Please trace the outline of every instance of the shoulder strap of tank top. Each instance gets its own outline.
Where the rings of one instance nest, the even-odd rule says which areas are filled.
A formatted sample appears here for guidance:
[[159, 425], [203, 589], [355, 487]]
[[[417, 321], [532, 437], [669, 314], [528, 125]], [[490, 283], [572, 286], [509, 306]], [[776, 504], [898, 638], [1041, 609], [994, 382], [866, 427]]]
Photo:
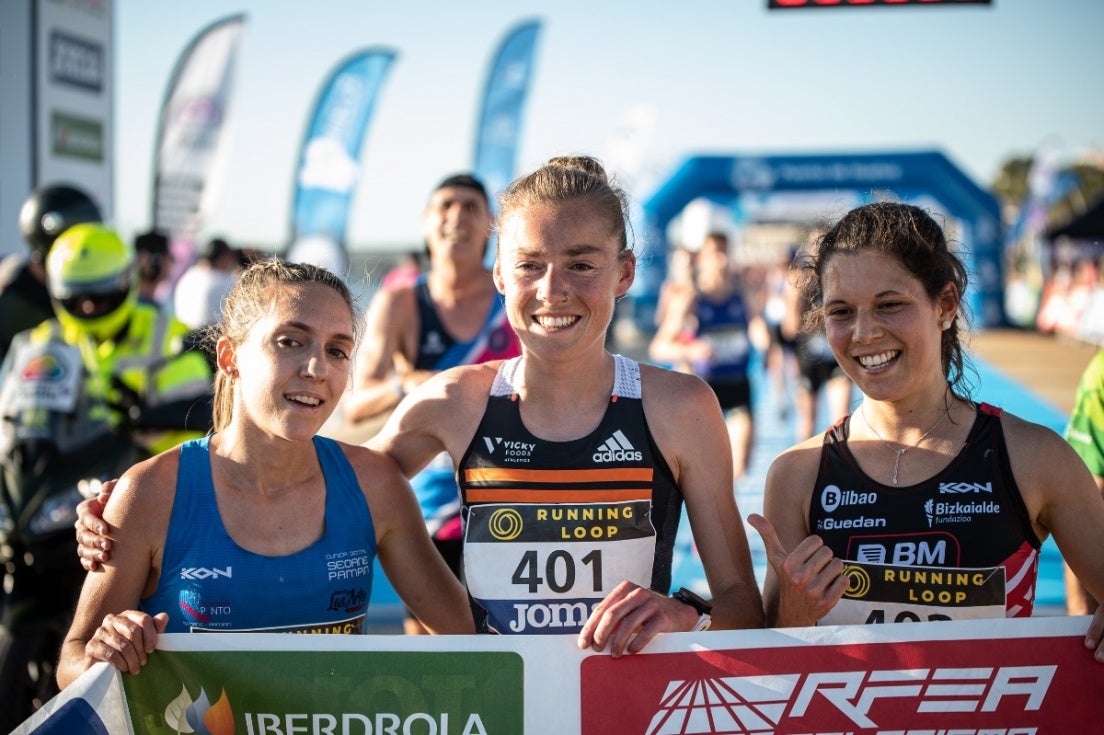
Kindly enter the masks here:
[[515, 388], [516, 383], [515, 378], [521, 364], [522, 357], [520, 356], [501, 362], [490, 390], [490, 397], [500, 397], [511, 396], [517, 392]]
[[613, 390], [613, 396], [639, 400], [642, 396], [639, 362], [620, 355], [613, 355], [615, 364], [615, 374]]
[[439, 321], [435, 306], [430, 293], [426, 274], [421, 274], [414, 284], [414, 291], [421, 324], [420, 328], [423, 334], [429, 329], [438, 326]]

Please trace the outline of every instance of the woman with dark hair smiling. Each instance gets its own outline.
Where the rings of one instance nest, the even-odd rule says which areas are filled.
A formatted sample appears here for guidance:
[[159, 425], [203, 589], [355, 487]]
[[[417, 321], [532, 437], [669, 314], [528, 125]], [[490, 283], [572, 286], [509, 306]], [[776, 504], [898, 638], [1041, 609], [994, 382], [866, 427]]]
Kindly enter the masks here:
[[[1029, 616], [1033, 611], [1040, 545], [1052, 532], [1062, 553], [1095, 596], [1104, 593], [1104, 504], [1085, 465], [1055, 432], [967, 397], [960, 302], [967, 287], [966, 269], [948, 246], [941, 227], [921, 208], [900, 203], [879, 202], [854, 209], [821, 236], [805, 264], [808, 294], [822, 294], [822, 306], [811, 311], [810, 329], [824, 329], [836, 359], [863, 394], [859, 409], [824, 432], [782, 453], [768, 471], [763, 516], [749, 518], [764, 538], [769, 564], [765, 595], [768, 623], [777, 627]], [[1085, 642], [1104, 662], [1104, 616], [1098, 609]]]

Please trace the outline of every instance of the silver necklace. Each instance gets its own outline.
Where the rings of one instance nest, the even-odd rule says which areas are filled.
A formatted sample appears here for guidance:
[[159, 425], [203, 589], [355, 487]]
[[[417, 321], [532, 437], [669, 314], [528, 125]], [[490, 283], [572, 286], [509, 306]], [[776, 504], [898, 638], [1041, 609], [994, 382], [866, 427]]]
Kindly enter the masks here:
[[865, 402], [859, 406], [864, 420], [864, 421], [879, 440], [884, 444], [886, 448], [895, 453], [895, 457], [892, 478], [893, 485], [898, 485], [898, 474], [900, 461], [907, 451], [916, 447], [934, 431], [949, 415], [950, 405], [947, 406], [940, 418], [911, 445], [900, 449], [895, 448], [886, 440], [881, 435], [871, 424], [865, 413]]

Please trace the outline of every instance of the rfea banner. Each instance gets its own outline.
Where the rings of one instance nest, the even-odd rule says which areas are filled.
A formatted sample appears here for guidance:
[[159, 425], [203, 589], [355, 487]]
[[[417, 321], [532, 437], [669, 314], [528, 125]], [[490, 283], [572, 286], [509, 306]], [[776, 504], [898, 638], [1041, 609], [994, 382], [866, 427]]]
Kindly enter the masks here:
[[1083, 616], [668, 634], [653, 641], [644, 653], [619, 657], [577, 649], [574, 636], [342, 636], [271, 634], [165, 635], [140, 675], [123, 675], [101, 663], [89, 671], [15, 731], [16, 735], [67, 733], [246, 735], [776, 735], [1034, 735], [1096, 732], [1104, 714], [1104, 667], [1083, 644], [1090, 617]]

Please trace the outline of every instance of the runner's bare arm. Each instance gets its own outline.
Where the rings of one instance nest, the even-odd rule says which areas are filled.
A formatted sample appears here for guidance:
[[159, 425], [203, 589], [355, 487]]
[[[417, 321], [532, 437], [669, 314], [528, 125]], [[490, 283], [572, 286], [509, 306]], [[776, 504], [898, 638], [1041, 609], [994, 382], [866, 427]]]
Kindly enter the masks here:
[[[763, 627], [761, 596], [754, 579], [746, 537], [733, 496], [731, 454], [719, 407], [710, 387], [696, 377], [641, 365], [645, 406], [653, 436], [668, 462], [683, 493], [688, 514], [712, 593], [713, 623], [718, 629]], [[691, 631], [700, 614], [685, 603], [625, 581], [598, 605], [579, 634], [578, 646], [598, 650], [609, 649], [613, 656], [641, 651], [657, 633]]]
[[[1104, 599], [1104, 538], [1099, 531], [1104, 525], [1104, 500], [1091, 473], [1068, 443], [1047, 427], [1025, 421], [1006, 412], [1001, 417], [1013, 474], [1040, 540], [1052, 533], [1063, 557], [1085, 588], [1098, 600]], [[1104, 662], [1104, 603], [1097, 610], [1086, 636], [1086, 647], [1094, 650], [1096, 661]]]
[[833, 608], [847, 588], [847, 579], [841, 576], [844, 565], [818, 537], [809, 533], [807, 518], [823, 436], [819, 435], [783, 453], [772, 463], [767, 475], [764, 499], [764, 516], [752, 515], [749, 520], [763, 538], [768, 564], [764, 590], [764, 601], [768, 626], [773, 627], [796, 627], [813, 625]]
[[401, 373], [406, 371], [406, 335], [414, 326], [412, 313], [417, 308], [411, 288], [393, 290], [382, 289], [375, 294], [367, 312], [365, 334], [356, 358], [356, 374], [351, 392], [343, 399], [343, 410], [347, 421], [353, 422], [366, 420], [390, 410], [398, 404], [406, 390], [403, 386]]
[[424, 520], [410, 485], [401, 474], [396, 463], [380, 453], [361, 447], [343, 445], [353, 465], [370, 508], [375, 528], [379, 561], [389, 580], [404, 603], [430, 632], [436, 634], [474, 634], [475, 628], [466, 591], [448, 567], [433, 545], [426, 530]]
[[124, 672], [137, 673], [145, 663], [168, 619], [164, 613], [153, 616], [137, 610], [140, 599], [155, 586], [160, 563], [159, 550], [166, 532], [175, 488], [176, 460], [163, 454], [136, 466], [123, 475], [106, 509], [104, 522], [117, 532], [121, 542], [110, 563], [104, 564], [102, 572], [87, 575], [69, 632], [62, 647], [57, 674], [58, 685], [65, 687], [97, 661], [105, 661]]
[[455, 460], [463, 453], [479, 422], [498, 363], [494, 362], [448, 369], [435, 375], [420, 386], [397, 407], [379, 433], [368, 442], [366, 446], [391, 456], [406, 477], [412, 477], [440, 452], [448, 452]]
[[[667, 419], [648, 419], [656, 440], [675, 473], [685, 499], [686, 511], [713, 598], [712, 629], [760, 628], [764, 624], [761, 596], [754, 576], [745, 529], [735, 499], [733, 484], [732, 454], [723, 416], [713, 390], [698, 377], [667, 371], [643, 372], [647, 378], [659, 377], [653, 392], [645, 382], [645, 408], [648, 415]], [[658, 399], [657, 413], [650, 409], [652, 399]]]

